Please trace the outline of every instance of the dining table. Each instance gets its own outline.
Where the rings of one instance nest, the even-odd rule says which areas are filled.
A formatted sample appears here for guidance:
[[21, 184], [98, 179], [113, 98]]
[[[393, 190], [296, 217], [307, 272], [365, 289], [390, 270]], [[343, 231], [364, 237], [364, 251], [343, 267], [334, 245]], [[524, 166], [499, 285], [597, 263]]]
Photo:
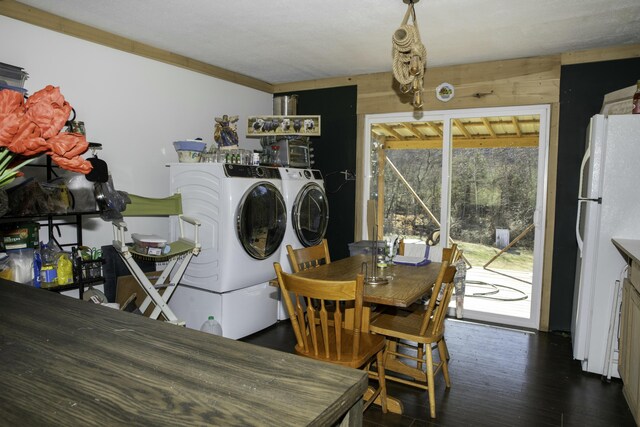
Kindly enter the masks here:
[[360, 425], [362, 421], [362, 397], [367, 388], [367, 376], [365, 372], [225, 338], [85, 301], [0, 279], [0, 385], [0, 411], [5, 425], [96, 425], [202, 425], [247, 426]]
[[[376, 304], [400, 307], [408, 307], [426, 295], [429, 295], [438, 275], [441, 266], [441, 262], [429, 262], [423, 265], [400, 264], [391, 262], [383, 268], [375, 267], [375, 276], [387, 279], [387, 284], [369, 285], [365, 283], [364, 302], [370, 305]], [[295, 273], [298, 276], [318, 280], [354, 280], [357, 274], [365, 271], [365, 263], [368, 275], [372, 276], [371, 263], [371, 256], [359, 254]]]
[[[357, 274], [367, 272], [367, 276], [371, 277], [375, 271], [375, 277], [386, 279], [386, 284], [367, 285], [365, 277], [363, 321], [362, 331], [368, 332], [369, 321], [383, 310], [373, 309], [388, 306], [406, 308], [419, 301], [423, 296], [429, 296], [436, 281], [443, 263], [430, 261], [423, 265], [412, 265], [389, 262], [384, 268], [378, 267], [376, 262], [375, 270], [370, 269], [373, 263], [370, 255], [359, 254], [295, 273], [296, 276], [317, 280], [341, 281], [346, 280], [354, 280]], [[387, 403], [388, 409], [392, 412], [401, 414], [403, 411], [402, 402], [392, 396], [388, 395]], [[394, 358], [386, 358], [386, 367], [392, 369], [394, 365], [404, 363]], [[372, 393], [374, 389], [370, 387], [365, 394], [365, 399]], [[349, 313], [345, 313], [345, 322], [350, 323]]]

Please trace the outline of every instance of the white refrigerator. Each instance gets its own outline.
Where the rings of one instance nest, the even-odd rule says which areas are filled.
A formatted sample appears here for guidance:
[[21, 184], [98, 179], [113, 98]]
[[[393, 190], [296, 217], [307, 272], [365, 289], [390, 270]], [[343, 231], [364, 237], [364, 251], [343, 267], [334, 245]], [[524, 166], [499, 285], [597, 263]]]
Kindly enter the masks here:
[[591, 118], [587, 136], [587, 144], [581, 169], [576, 232], [578, 251], [571, 330], [574, 359], [580, 360], [584, 371], [605, 375], [619, 377], [617, 366], [617, 346], [619, 315], [619, 299], [618, 292], [626, 266], [625, 260], [612, 243], [612, 238], [631, 238], [640, 239], [640, 115], [615, 115], [609, 116], [597, 115]]

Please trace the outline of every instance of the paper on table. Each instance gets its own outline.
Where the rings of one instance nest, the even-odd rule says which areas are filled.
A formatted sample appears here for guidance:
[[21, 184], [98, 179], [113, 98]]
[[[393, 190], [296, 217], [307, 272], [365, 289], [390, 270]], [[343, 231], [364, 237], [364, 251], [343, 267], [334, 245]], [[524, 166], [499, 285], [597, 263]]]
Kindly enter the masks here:
[[431, 246], [428, 252], [428, 259], [433, 262], [441, 262], [442, 260], [442, 247], [440, 246]]
[[393, 262], [399, 264], [422, 265], [429, 263], [428, 256], [429, 250], [429, 246], [423, 243], [405, 243], [404, 248], [404, 255], [399, 255], [393, 258]]

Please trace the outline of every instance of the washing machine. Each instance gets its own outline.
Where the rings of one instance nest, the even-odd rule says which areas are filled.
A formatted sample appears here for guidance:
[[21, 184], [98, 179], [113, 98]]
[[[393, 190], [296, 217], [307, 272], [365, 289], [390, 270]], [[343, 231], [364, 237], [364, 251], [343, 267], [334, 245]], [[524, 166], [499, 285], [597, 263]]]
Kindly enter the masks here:
[[[280, 173], [283, 193], [286, 204], [288, 219], [280, 257], [280, 263], [284, 271], [291, 272], [291, 266], [285, 246], [290, 245], [295, 249], [320, 244], [325, 236], [329, 218], [329, 206], [324, 187], [324, 180], [319, 170], [292, 168], [280, 168]], [[280, 295], [279, 297], [278, 310], [278, 320], [283, 320], [289, 317]]]
[[[278, 168], [218, 163], [177, 163], [170, 165], [170, 193], [181, 193], [184, 214], [201, 220], [200, 237], [202, 249], [199, 255], [193, 258], [169, 304], [179, 318], [186, 321], [186, 327], [198, 329], [211, 314], [221, 323], [224, 336], [237, 339], [268, 327], [277, 321], [278, 289], [268, 285], [274, 275], [273, 263], [280, 260], [282, 245], [286, 231], [288, 215]], [[172, 223], [172, 236], [178, 235], [177, 224]]]

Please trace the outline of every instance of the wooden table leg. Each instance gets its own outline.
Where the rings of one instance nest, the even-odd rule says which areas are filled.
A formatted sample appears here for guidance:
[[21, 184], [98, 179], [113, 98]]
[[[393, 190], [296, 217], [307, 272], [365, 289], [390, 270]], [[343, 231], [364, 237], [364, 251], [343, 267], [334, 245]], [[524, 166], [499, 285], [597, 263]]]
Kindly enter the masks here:
[[339, 424], [339, 427], [351, 427], [362, 426], [363, 414], [363, 405], [362, 400], [358, 400], [349, 410], [345, 416]]

